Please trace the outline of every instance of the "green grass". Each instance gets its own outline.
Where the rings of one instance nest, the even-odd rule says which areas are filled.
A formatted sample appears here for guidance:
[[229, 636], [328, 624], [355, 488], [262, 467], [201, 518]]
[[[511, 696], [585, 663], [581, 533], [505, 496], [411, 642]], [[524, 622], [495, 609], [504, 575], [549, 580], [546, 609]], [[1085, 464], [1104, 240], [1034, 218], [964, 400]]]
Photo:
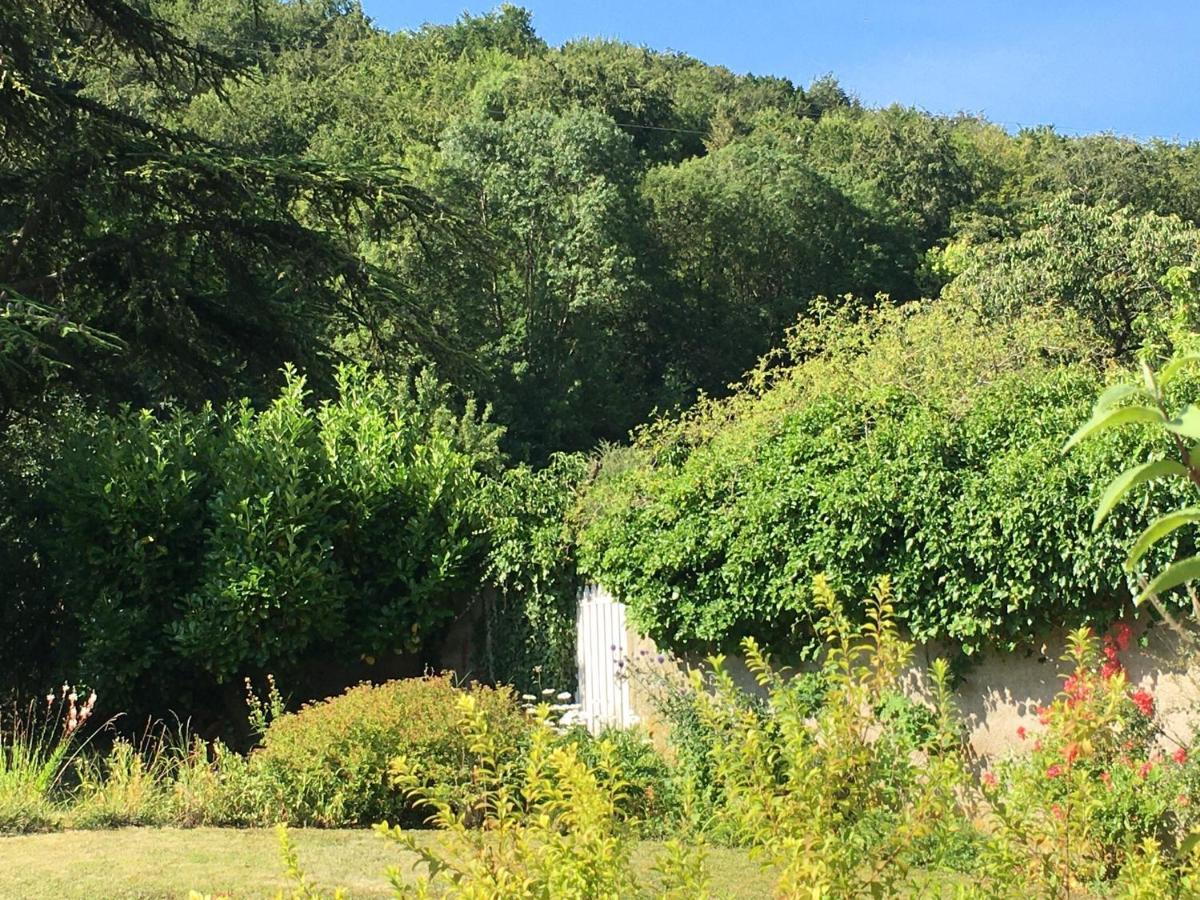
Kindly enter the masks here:
[[[275, 892], [287, 886], [279, 856], [277, 836], [272, 829], [220, 829], [126, 828], [0, 837], [0, 897], [49, 898], [60, 900], [107, 898], [186, 898], [189, 890], [238, 898], [274, 897]], [[383, 873], [388, 866], [399, 865], [410, 871], [414, 856], [368, 830], [290, 830], [308, 879], [325, 888], [344, 887], [352, 898], [390, 897], [389, 885]], [[717, 893], [735, 898], [769, 897], [772, 881], [741, 851], [712, 847], [708, 861]], [[635, 854], [635, 868], [649, 879], [659, 844], [644, 841]], [[426, 832], [428, 840], [436, 840], [436, 833]]]

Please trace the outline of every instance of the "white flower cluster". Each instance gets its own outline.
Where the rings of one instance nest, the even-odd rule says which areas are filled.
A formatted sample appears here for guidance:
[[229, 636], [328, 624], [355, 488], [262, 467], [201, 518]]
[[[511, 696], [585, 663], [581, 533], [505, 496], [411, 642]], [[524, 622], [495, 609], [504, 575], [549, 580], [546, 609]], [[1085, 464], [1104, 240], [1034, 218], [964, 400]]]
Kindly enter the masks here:
[[549, 723], [561, 733], [576, 725], [583, 723], [580, 705], [573, 701], [573, 694], [565, 691], [557, 692], [552, 688], [544, 688], [540, 698], [532, 694], [521, 694], [522, 708], [532, 714], [539, 706], [546, 705], [549, 711]]

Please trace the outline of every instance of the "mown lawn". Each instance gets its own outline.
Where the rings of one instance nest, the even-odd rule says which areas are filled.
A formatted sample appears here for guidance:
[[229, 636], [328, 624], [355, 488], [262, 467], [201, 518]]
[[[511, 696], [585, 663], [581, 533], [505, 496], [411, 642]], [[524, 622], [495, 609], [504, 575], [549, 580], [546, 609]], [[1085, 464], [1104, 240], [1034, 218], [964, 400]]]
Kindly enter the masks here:
[[[272, 897], [286, 885], [275, 832], [269, 829], [220, 829], [128, 828], [0, 837], [0, 898], [88, 898], [185, 898], [190, 890], [234, 898]], [[352, 898], [390, 897], [390, 886], [383, 871], [396, 864], [410, 872], [414, 856], [368, 830], [332, 830], [292, 829], [291, 834], [308, 878], [325, 888], [344, 887]], [[711, 848], [709, 862], [715, 888], [721, 894], [739, 899], [770, 896], [771, 881], [743, 851]], [[650, 879], [658, 844], [646, 841], [639, 846], [634, 860], [638, 872]]]

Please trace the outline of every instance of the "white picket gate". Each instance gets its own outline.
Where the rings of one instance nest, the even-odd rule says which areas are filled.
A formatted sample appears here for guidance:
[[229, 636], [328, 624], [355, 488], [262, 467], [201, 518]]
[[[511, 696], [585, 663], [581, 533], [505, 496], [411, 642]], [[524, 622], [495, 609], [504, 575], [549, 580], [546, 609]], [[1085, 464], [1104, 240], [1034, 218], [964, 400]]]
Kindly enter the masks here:
[[583, 588], [580, 593], [577, 616], [578, 715], [590, 731], [596, 732], [606, 725], [629, 726], [637, 721], [630, 699], [629, 682], [620, 676], [619, 664], [627, 655], [626, 607], [614, 599], [604, 588], [593, 584]]

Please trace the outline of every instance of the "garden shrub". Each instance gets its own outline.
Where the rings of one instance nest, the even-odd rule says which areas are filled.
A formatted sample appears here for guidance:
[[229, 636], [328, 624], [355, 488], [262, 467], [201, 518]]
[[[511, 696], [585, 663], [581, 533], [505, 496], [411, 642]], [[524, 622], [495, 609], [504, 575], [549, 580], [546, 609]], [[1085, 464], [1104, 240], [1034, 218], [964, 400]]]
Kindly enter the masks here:
[[635, 822], [642, 837], [663, 836], [677, 832], [680, 824], [678, 820], [682, 810], [681, 785], [669, 762], [657, 749], [642, 729], [610, 727], [593, 736], [580, 726], [566, 731], [563, 743], [572, 746], [582, 761], [595, 769], [600, 765], [602, 756], [606, 754], [621, 787], [616, 813], [621, 819]]
[[1166, 740], [1151, 693], [1130, 687], [1119, 657], [1130, 641], [1130, 627], [1119, 622], [1101, 644], [1087, 628], [1072, 633], [1067, 657], [1073, 667], [1055, 701], [1039, 710], [1039, 726], [1017, 732], [1025, 747], [982, 776], [983, 790], [990, 804], [993, 839], [989, 846], [987, 869], [993, 878], [1036, 879], [1057, 893], [1083, 889], [1100, 890], [1115, 877], [1153, 859], [1173, 886], [1167, 897], [1179, 888], [1178, 877], [1195, 867], [1194, 842], [1186, 839], [1200, 828], [1200, 812], [1193, 804], [1200, 795], [1200, 762], [1192, 757], [1192, 738], [1184, 744]]
[[302, 684], [305, 658], [335, 651], [345, 661], [418, 651], [451, 618], [463, 594], [483, 577], [486, 545], [477, 494], [482, 477], [498, 468], [497, 430], [470, 405], [455, 413], [446, 390], [429, 376], [398, 383], [353, 367], [338, 372], [336, 398], [314, 404], [298, 374], [287, 369], [279, 396], [261, 411], [244, 402], [224, 409], [130, 411], [84, 420], [49, 480], [55, 491], [45, 499], [59, 528], [47, 554], [72, 636], [77, 629], [81, 669], [110, 687], [111, 697], [133, 711], [176, 709], [210, 713], [217, 686], [243, 675], [274, 671]]
[[863, 625], [853, 625], [826, 583], [819, 579], [813, 590], [824, 616], [816, 624], [823, 638], [827, 699], [814, 718], [804, 699], [805, 690], [795, 691], [751, 638], [742, 644], [751, 671], [768, 694], [766, 714], [749, 706], [718, 657], [713, 657], [712, 694], [698, 669], [691, 678], [705, 716], [718, 736], [712, 746], [713, 771], [723, 798], [718, 813], [777, 872], [779, 896], [823, 896], [892, 895], [915, 878], [914, 855], [938, 835], [961, 830], [959, 793], [966, 778], [959, 729], [949, 697], [947, 666], [940, 660], [931, 671], [935, 691], [934, 726], [917, 742], [904, 730], [892, 728], [877, 712], [900, 688], [900, 676], [910, 659], [911, 646], [899, 637], [886, 579], [877, 586]]
[[392, 681], [378, 686], [362, 684], [337, 696], [273, 720], [251, 762], [268, 781], [274, 794], [274, 816], [291, 823], [329, 826], [373, 823], [384, 819], [412, 826], [421, 825], [425, 816], [389, 784], [388, 770], [391, 760], [402, 753], [419, 764], [428, 790], [451, 803], [461, 802], [473, 776], [474, 753], [457, 727], [456, 702], [465, 693], [474, 698], [500, 746], [516, 748], [524, 742], [527, 725], [510, 689], [473, 686], [465, 692], [455, 687], [449, 675]]
[[[418, 880], [416, 895], [455, 898], [503, 897], [524, 900], [553, 897], [568, 900], [653, 896], [703, 898], [710, 896], [702, 851], [675, 841], [666, 847], [659, 866], [668, 882], [661, 886], [638, 885], [630, 865], [633, 843], [632, 823], [619, 813], [624, 786], [612, 743], [601, 738], [596, 744], [594, 765], [581, 758], [577, 742], [563, 742], [550, 720], [550, 709], [544, 704], [537, 710], [527, 745], [519, 753], [504, 744], [476, 696], [467, 694], [458, 697], [460, 737], [476, 752], [475, 776], [465, 804], [454, 804], [427, 788], [431, 773], [417, 760], [401, 754], [391, 767], [396, 785], [415, 804], [432, 810], [431, 822], [444, 831], [440, 841], [425, 843], [385, 821], [378, 830], [416, 854], [427, 873]], [[410, 894], [398, 869], [391, 873], [398, 897]]]
[[[732, 646], [747, 635], [774, 646], [814, 646], [812, 578], [824, 573], [836, 589], [861, 595], [883, 574], [893, 578], [897, 616], [915, 640], [948, 639], [969, 653], [989, 644], [1010, 646], [1059, 626], [1111, 620], [1115, 604], [1132, 594], [1122, 562], [1142, 519], [1122, 510], [1098, 533], [1090, 530], [1095, 497], [1131, 455], [1141, 455], [1150, 439], [1142, 433], [1106, 434], [1064, 458], [1059, 448], [1109, 377], [1101, 347], [1085, 323], [1064, 312], [1031, 309], [1004, 323], [944, 302], [884, 310], [856, 322], [843, 312], [794, 331], [786, 354], [767, 359], [731, 399], [704, 402], [678, 420], [663, 420], [642, 431], [634, 445], [640, 464], [592, 483], [578, 508], [580, 567], [625, 602], [636, 625], [661, 645], [681, 650]], [[1159, 484], [1145, 494], [1150, 510], [1177, 508], [1184, 493], [1178, 485]]]

